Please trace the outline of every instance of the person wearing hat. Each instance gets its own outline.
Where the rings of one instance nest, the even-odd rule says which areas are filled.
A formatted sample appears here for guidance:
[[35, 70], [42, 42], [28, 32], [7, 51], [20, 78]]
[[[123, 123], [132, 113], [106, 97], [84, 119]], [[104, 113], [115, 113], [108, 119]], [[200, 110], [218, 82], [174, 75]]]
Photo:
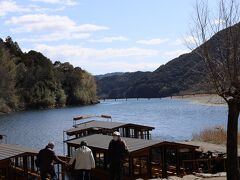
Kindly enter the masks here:
[[73, 164], [74, 160], [75, 162], [74, 170], [75, 172], [75, 179], [78, 180], [90, 180], [90, 170], [94, 168], [95, 168], [95, 162], [91, 149], [87, 147], [87, 143], [84, 139], [84, 141], [81, 141], [80, 146], [73, 154], [73, 155], [70, 161], [69, 160], [69, 165]]
[[110, 141], [108, 149], [108, 157], [110, 168], [110, 180], [121, 180], [122, 176], [122, 173], [123, 161], [125, 157], [125, 156], [129, 154], [128, 149], [124, 141], [121, 139], [120, 134], [118, 131], [114, 131], [116, 132], [113, 132], [113, 139]]
[[49, 174], [51, 178], [51, 180], [57, 180], [57, 176], [54, 167], [54, 162], [63, 164], [67, 165], [67, 162], [63, 161], [57, 157], [54, 151], [53, 152], [54, 147], [54, 143], [53, 142], [49, 142], [47, 146], [44, 149], [40, 150], [37, 156], [37, 158], [35, 162], [37, 166], [40, 170], [40, 175], [42, 180], [46, 180], [48, 177]]

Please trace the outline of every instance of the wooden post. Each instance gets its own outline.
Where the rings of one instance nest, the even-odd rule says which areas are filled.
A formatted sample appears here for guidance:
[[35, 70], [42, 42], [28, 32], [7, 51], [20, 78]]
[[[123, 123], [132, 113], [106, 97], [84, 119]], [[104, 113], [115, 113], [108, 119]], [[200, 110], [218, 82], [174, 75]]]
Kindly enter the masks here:
[[192, 148], [192, 154], [194, 161], [193, 166], [193, 170], [197, 171], [195, 170], [197, 170], [196, 163], [197, 165], [196, 158], [196, 153]]
[[67, 154], [69, 158], [70, 156], [70, 146], [71, 145], [67, 144]]
[[130, 132], [129, 128], [126, 128], [126, 137], [130, 137], [130, 133], [129, 130]]
[[61, 165], [61, 173], [62, 177], [61, 175], [62, 180], [65, 180], [65, 176], [66, 168], [64, 166], [66, 165]]
[[148, 173], [148, 177], [150, 180], [151, 176], [151, 165], [152, 159], [152, 155], [151, 151], [152, 151], [150, 147], [150, 149], [148, 161], [148, 167], [147, 165]]
[[166, 159], [167, 161], [166, 154], [166, 148], [167, 148], [165, 144], [163, 147], [162, 158], [163, 156], [162, 160], [163, 158], [163, 163], [162, 161], [163, 165], [162, 174], [162, 178], [167, 178], [167, 164]]
[[27, 166], [28, 168], [27, 163], [27, 156], [23, 156], [23, 166], [24, 176], [27, 180], [28, 178], [28, 171]]
[[132, 177], [133, 177], [134, 173], [133, 168], [133, 159], [131, 155], [129, 155], [129, 176]]
[[136, 129], [134, 129], [134, 138], [138, 138], [137, 135], [138, 134], [138, 130]]
[[31, 172], [34, 172], [34, 156], [31, 156]]
[[179, 155], [179, 149], [177, 146], [175, 150], [176, 152], [176, 172], [179, 177], [180, 173], [180, 155], [179, 157], [180, 153]]

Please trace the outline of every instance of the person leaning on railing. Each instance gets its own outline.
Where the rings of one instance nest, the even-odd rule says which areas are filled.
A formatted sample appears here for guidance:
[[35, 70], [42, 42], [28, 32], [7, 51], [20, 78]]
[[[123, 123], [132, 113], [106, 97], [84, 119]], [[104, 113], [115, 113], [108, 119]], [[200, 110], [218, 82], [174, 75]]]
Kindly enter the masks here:
[[54, 148], [54, 144], [53, 142], [49, 142], [47, 146], [43, 149], [40, 150], [37, 156], [37, 158], [35, 162], [37, 167], [39, 167], [40, 171], [40, 175], [42, 180], [46, 180], [48, 177], [49, 174], [51, 176], [51, 180], [57, 180], [57, 176], [54, 167], [54, 162], [63, 164], [68, 165], [67, 162], [64, 161], [58, 158], [53, 150]]

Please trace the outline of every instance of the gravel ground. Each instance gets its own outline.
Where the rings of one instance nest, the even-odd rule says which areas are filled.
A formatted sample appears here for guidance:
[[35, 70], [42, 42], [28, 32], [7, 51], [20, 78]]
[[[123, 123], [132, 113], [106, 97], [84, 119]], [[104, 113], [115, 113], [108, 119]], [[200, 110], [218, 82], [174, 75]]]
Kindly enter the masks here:
[[[226, 177], [210, 177], [212, 178], [208, 177], [210, 178], [205, 178], [199, 177], [192, 175], [187, 175], [182, 178], [178, 177], [173, 176], [175, 177], [170, 177], [167, 179], [162, 179], [161, 180], [222, 180], [226, 180]], [[161, 179], [159, 177], [159, 179], [150, 179], [153, 180], [159, 180]]]
[[222, 98], [215, 94], [198, 94], [194, 95], [190, 95], [178, 96], [173, 96], [173, 98], [180, 99], [184, 99], [194, 101], [192, 102], [196, 103], [211, 105], [222, 105], [226, 104], [223, 98]]

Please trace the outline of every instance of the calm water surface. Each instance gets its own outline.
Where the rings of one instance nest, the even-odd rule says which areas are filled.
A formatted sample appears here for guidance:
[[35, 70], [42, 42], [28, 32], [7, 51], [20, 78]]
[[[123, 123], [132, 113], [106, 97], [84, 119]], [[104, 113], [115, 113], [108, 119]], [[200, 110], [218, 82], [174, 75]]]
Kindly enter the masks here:
[[6, 134], [8, 138], [8, 143], [18, 144], [36, 149], [43, 148], [48, 141], [54, 141], [56, 145], [56, 151], [61, 154], [63, 150], [62, 142], [63, 136], [63, 130], [71, 128], [73, 124], [72, 119], [74, 116], [83, 115], [95, 115], [106, 114], [111, 115], [114, 121], [137, 123], [152, 126], [156, 128], [152, 133], [153, 139], [178, 140], [190, 139], [193, 133], [198, 132], [204, 128], [216, 125], [221, 125], [226, 126], [227, 120], [227, 106], [211, 106], [191, 103], [191, 101], [171, 99], [165, 98], [167, 99], [140, 99], [137, 101], [136, 99], [128, 100], [111, 100], [101, 101], [101, 103], [96, 105], [81, 107], [72, 107], [57, 109], [20, 112], [14, 113], [7, 115], [0, 116], [0, 134]]

